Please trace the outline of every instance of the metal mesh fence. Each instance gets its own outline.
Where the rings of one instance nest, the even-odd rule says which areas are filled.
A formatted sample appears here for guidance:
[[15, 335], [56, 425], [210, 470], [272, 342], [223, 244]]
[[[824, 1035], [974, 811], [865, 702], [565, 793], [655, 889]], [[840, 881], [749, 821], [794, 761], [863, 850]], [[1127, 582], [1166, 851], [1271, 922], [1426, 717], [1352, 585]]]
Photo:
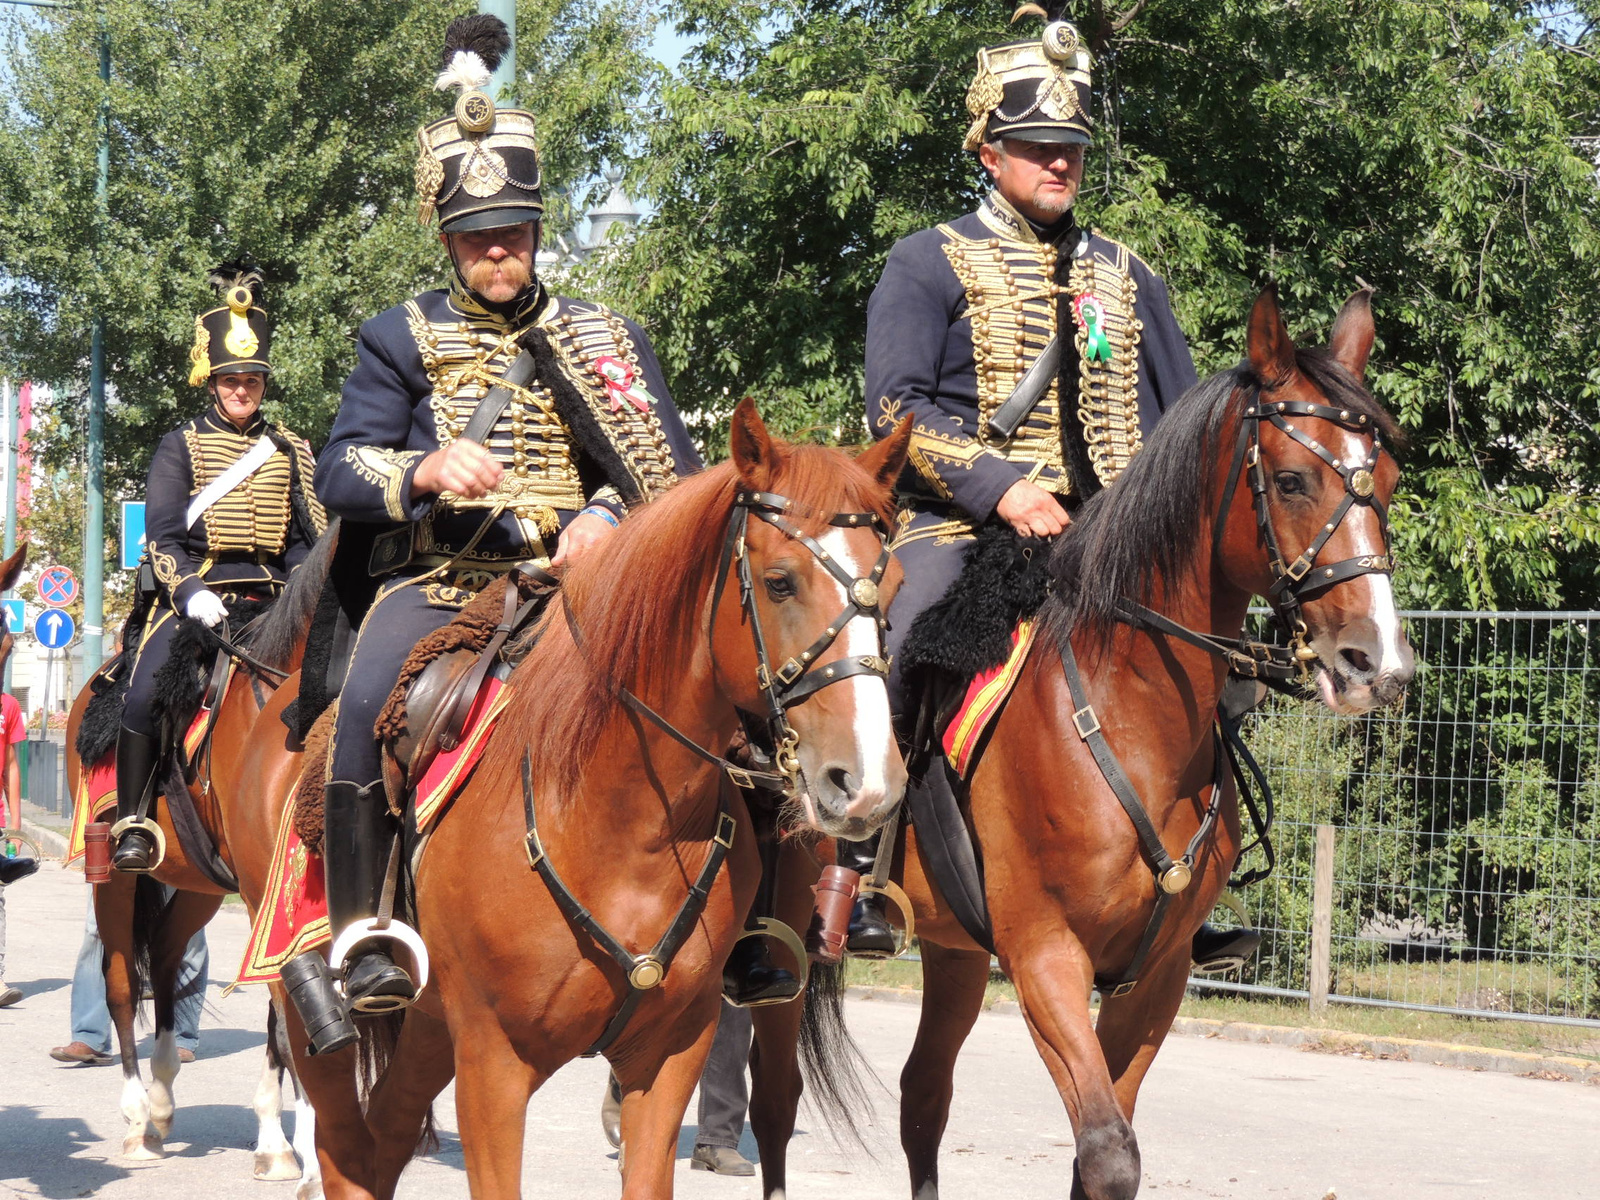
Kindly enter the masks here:
[[1341, 718], [1321, 706], [1274, 698], [1249, 719], [1245, 736], [1272, 783], [1278, 806], [1276, 874], [1243, 897], [1264, 938], [1260, 954], [1241, 979], [1202, 984], [1304, 996], [1310, 943], [1314, 829], [1321, 823], [1335, 827], [1330, 1000], [1600, 1025], [1600, 647], [1600, 613], [1419, 612], [1405, 614], [1419, 669], [1402, 706], [1360, 718]]

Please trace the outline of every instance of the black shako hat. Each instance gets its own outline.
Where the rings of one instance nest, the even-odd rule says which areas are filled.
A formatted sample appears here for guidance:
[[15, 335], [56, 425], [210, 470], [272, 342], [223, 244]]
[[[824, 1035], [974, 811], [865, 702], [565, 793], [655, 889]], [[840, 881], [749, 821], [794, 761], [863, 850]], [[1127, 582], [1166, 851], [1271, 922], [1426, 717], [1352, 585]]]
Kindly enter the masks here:
[[979, 49], [977, 57], [977, 73], [965, 100], [972, 119], [962, 148], [974, 152], [984, 143], [1009, 136], [1036, 142], [1091, 143], [1092, 120], [1088, 113], [1091, 100], [1091, 56], [1075, 26], [1061, 18], [1066, 0], [1049, 0], [1045, 8], [1031, 2], [1018, 7], [1012, 19], [1031, 13], [1045, 18], [1046, 25], [1041, 38]]
[[534, 119], [530, 112], [515, 108], [499, 108], [485, 90], [510, 43], [510, 34], [500, 18], [482, 14], [455, 19], [447, 29], [441, 72], [436, 80], [437, 89], [459, 91], [453, 115], [420, 128], [416, 180], [420, 222], [426, 224], [437, 210], [441, 232], [460, 232], [541, 220], [544, 212]]
[[271, 371], [269, 356], [271, 330], [267, 314], [258, 304], [263, 278], [260, 270], [242, 259], [222, 263], [209, 274], [208, 281], [216, 290], [222, 305], [196, 316], [194, 343], [190, 352], [191, 363], [190, 384], [199, 387], [218, 374]]

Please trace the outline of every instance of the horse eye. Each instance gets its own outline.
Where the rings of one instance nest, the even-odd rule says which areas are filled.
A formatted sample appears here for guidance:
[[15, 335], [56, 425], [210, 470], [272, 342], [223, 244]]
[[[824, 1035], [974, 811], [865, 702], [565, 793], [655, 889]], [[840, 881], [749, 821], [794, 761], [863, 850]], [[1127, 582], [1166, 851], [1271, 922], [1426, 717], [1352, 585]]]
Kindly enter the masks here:
[[1290, 471], [1280, 471], [1275, 476], [1275, 482], [1280, 493], [1284, 495], [1294, 495], [1303, 494], [1305, 490], [1303, 481], [1298, 473]]
[[788, 574], [774, 570], [764, 575], [763, 581], [769, 596], [772, 600], [780, 602], [792, 598], [795, 594], [795, 585], [793, 580]]

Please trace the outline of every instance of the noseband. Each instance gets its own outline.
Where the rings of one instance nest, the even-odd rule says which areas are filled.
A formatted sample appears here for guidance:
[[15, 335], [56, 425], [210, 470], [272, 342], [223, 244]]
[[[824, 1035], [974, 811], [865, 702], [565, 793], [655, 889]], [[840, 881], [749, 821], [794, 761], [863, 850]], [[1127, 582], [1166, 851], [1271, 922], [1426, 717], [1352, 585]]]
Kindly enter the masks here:
[[[887, 678], [890, 663], [881, 653], [844, 659], [815, 670], [818, 661], [852, 619], [871, 616], [877, 628], [880, 652], [887, 620], [880, 603], [880, 583], [890, 561], [886, 531], [876, 513], [836, 513], [827, 522], [833, 527], [875, 529], [881, 544], [880, 556], [866, 576], [855, 577], [816, 540], [803, 532], [785, 516], [795, 508], [792, 500], [770, 492], [737, 493], [726, 533], [713, 593], [710, 632], [714, 634], [716, 615], [731, 572], [737, 574], [742, 608], [749, 620], [757, 659], [756, 678], [767, 707], [766, 715], [775, 747], [774, 762], [783, 777], [783, 789], [792, 795], [802, 787], [797, 751], [799, 736], [788, 721], [787, 712], [825, 687], [860, 674]], [[807, 548], [843, 587], [847, 606], [805, 650], [773, 669], [755, 598], [755, 586], [746, 541], [749, 520], [752, 515]]]

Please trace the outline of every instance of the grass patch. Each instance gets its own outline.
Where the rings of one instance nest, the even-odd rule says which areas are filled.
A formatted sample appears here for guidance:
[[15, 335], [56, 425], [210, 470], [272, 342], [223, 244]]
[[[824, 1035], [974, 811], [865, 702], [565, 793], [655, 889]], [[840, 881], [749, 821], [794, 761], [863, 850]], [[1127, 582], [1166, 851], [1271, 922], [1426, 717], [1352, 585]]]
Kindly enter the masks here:
[[[1600, 1030], [1561, 1025], [1460, 1017], [1443, 1014], [1334, 1004], [1322, 1019], [1313, 1019], [1305, 1002], [1226, 996], [1208, 992], [1187, 995], [1179, 1014], [1186, 1017], [1347, 1033], [1371, 1037], [1402, 1038], [1525, 1052], [1562, 1055], [1600, 1061]], [[877, 961], [849, 960], [845, 979], [850, 986], [920, 990], [923, 983], [921, 963], [899, 960]], [[1015, 988], [996, 972], [992, 971], [983, 1006], [987, 1009], [1000, 999], [1016, 1001]]]

